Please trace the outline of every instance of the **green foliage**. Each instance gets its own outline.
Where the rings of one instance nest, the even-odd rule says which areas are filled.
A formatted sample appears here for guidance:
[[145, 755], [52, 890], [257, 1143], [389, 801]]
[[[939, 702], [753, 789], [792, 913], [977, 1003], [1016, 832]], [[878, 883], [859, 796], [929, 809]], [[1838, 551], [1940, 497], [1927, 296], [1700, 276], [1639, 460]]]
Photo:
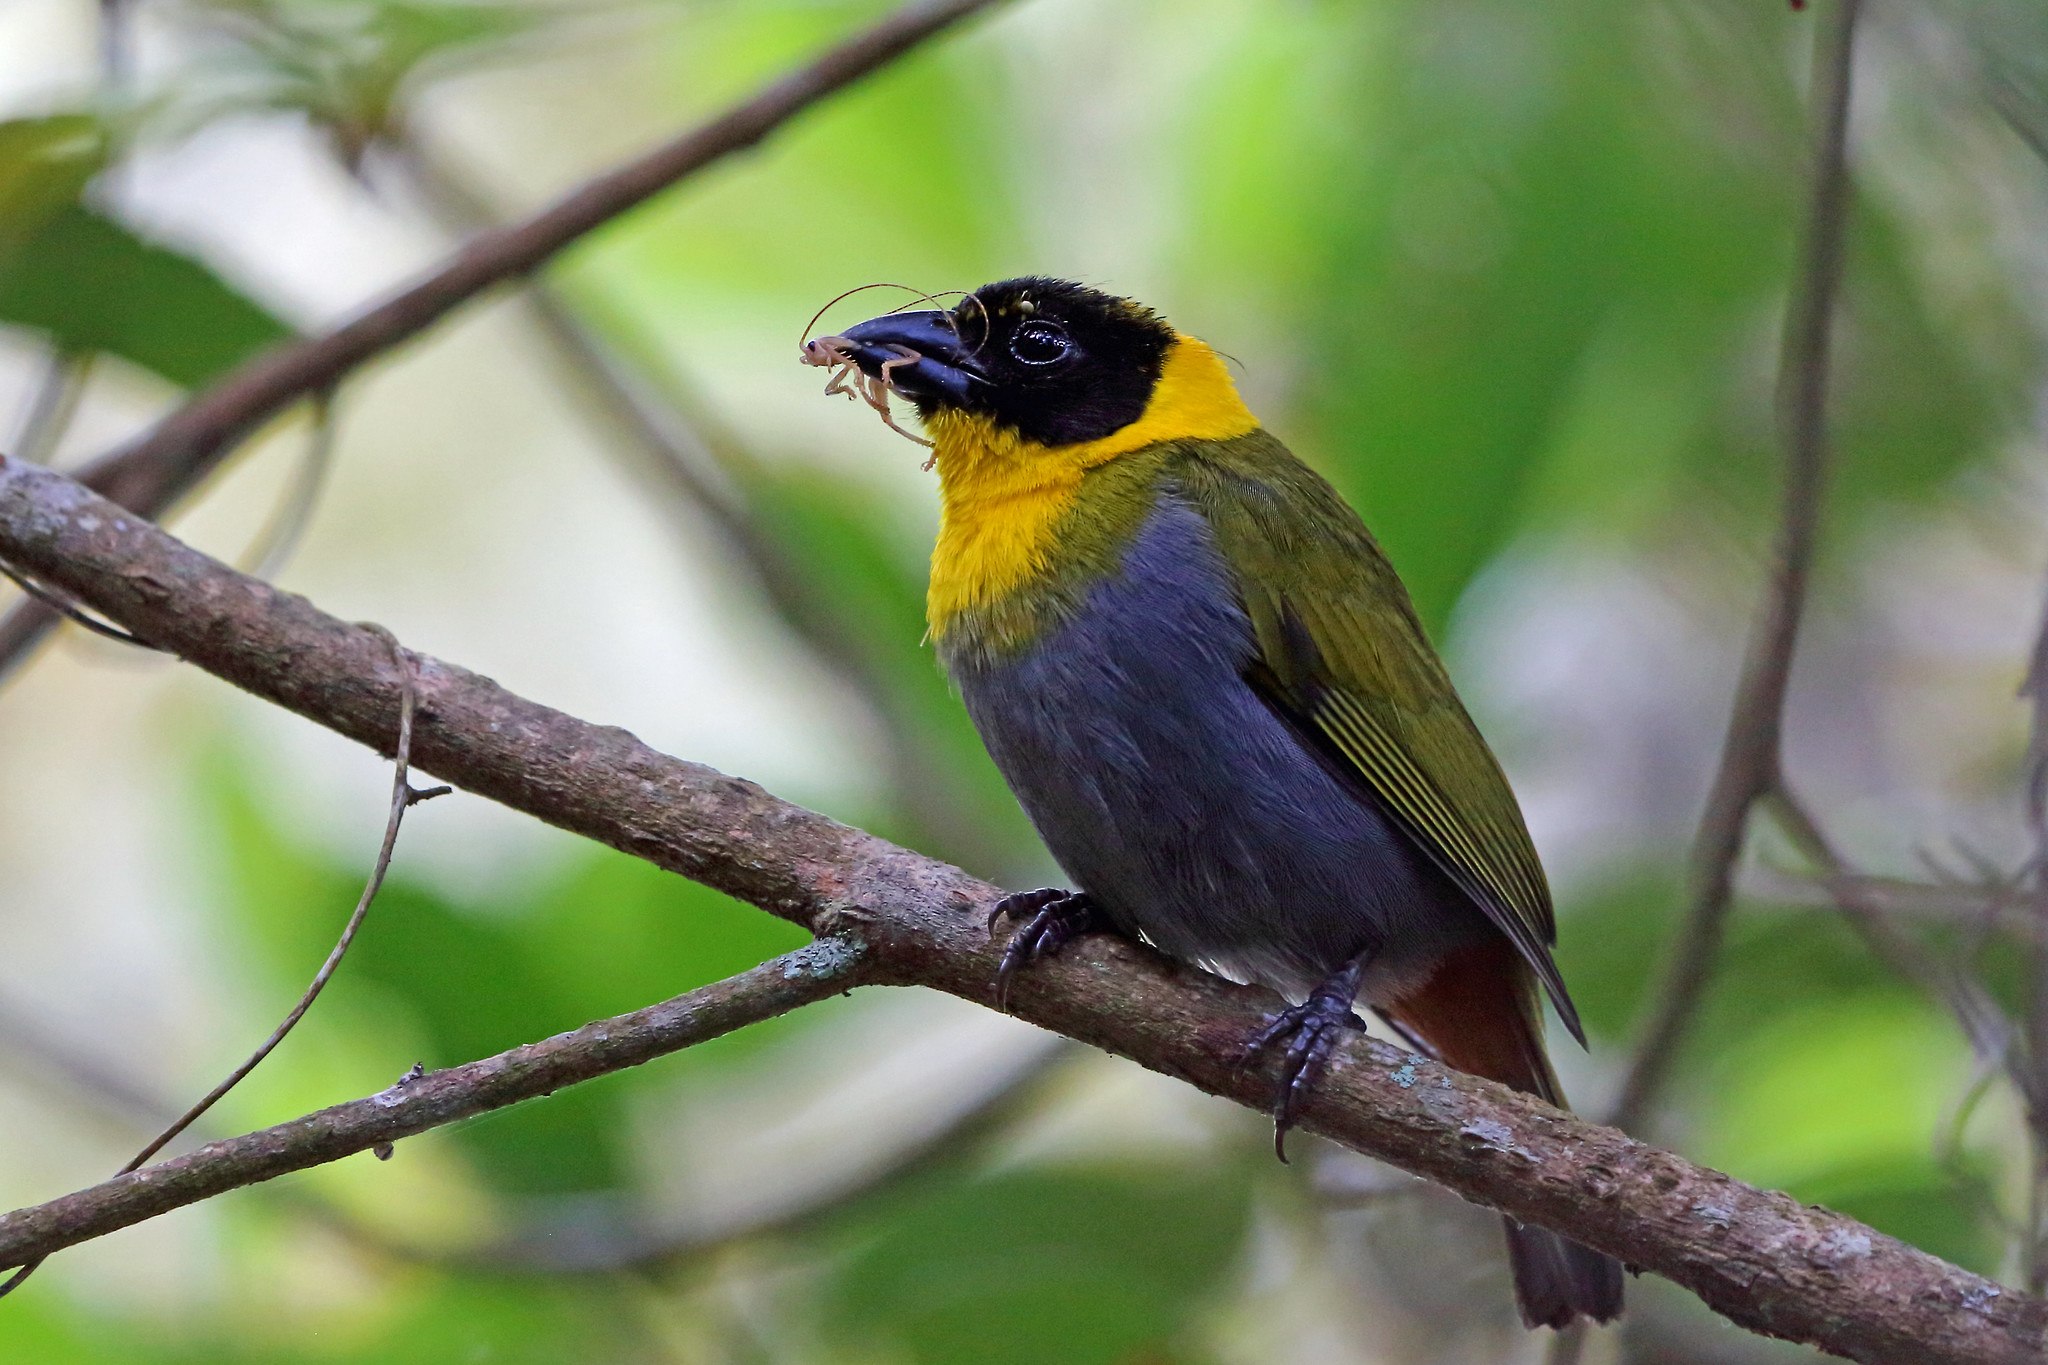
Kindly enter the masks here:
[[[910, 745], [953, 820], [904, 799], [901, 774], [842, 774], [850, 818], [988, 873], [1024, 864], [1037, 847], [921, 642], [930, 491], [907, 475], [920, 456], [855, 410], [826, 410], [792, 359], [796, 330], [820, 302], [872, 279], [938, 289], [1044, 269], [1139, 292], [1238, 358], [1261, 416], [1362, 508], [1438, 633], [1471, 581], [1511, 545], [1579, 547], [1670, 565], [1676, 593], [1722, 593], [1729, 548], [1764, 544], [1778, 489], [1774, 354], [1804, 199], [1801, 79], [1811, 16], [1751, 0], [1162, 1], [1115, 7], [1021, 1], [813, 110], [764, 144], [589, 237], [554, 273], [650, 392], [676, 362], [748, 449], [727, 473], [793, 570], [812, 625], [844, 631], [877, 711]], [[212, 1205], [235, 1266], [169, 1313], [100, 1263], [65, 1257], [0, 1311], [0, 1359], [51, 1362], [776, 1361], [1147, 1365], [1204, 1358], [1219, 1320], [1244, 1309], [1254, 1172], [1231, 1153], [1198, 1168], [1167, 1155], [1121, 1167], [948, 1159], [831, 1217], [648, 1276], [523, 1281], [381, 1254], [369, 1212], [361, 1246], [277, 1195], [370, 1189], [432, 1169], [452, 1216], [509, 1224], [530, 1207], [617, 1208], [658, 1223], [645, 1114], [788, 1076], [860, 1007], [835, 1003], [410, 1144], [392, 1167], [365, 1162]], [[1985, 1271], [2001, 1268], [1997, 1202], [2013, 1203], [2014, 1127], [1983, 1117], [1951, 1158], [1940, 1146], [1976, 1067], [1947, 1018], [1884, 971], [1836, 916], [1743, 902], [1661, 1122], [1680, 1149]], [[583, 849], [487, 892], [414, 872], [439, 811], [415, 810], [392, 877], [348, 963], [309, 1020], [219, 1116], [250, 1125], [386, 1086], [412, 1062], [446, 1066], [677, 994], [799, 944], [797, 929], [621, 855]], [[1940, 505], [2023, 427], [2048, 347], [2018, 274], [2000, 263], [2018, 196], [1963, 222], [1860, 159], [1834, 393], [1828, 553], [1868, 555], [1866, 527]], [[500, 135], [504, 101], [623, 98], [528, 35], [578, 8], [396, 0], [199, 0], [151, 14], [181, 32], [135, 114], [142, 138], [179, 138], [230, 119], [280, 118], [312, 128], [342, 168], [383, 192], [374, 151], [442, 114], [416, 105], [435, 77], [489, 60], [547, 78], [449, 100], [449, 149]], [[182, 387], [202, 385], [290, 332], [206, 262], [138, 233], [92, 192], [121, 138], [99, 114], [0, 120], [0, 319], [62, 351], [112, 354]], [[379, 812], [320, 847], [275, 813], [235, 742], [199, 753], [187, 817], [220, 891], [207, 959], [233, 987], [223, 1010], [254, 1038], [299, 994], [359, 894]], [[669, 80], [672, 108], [620, 111], [652, 128], [689, 123], [881, 11], [880, 3], [727, 3], [635, 11], [634, 57]], [[1615, 1066], [1652, 1004], [1683, 898], [1683, 849], [1668, 847], [1561, 906], [1561, 963], [1604, 1068]], [[1928, 12], [1966, 40], [1986, 97], [1939, 113], [1977, 133], [1941, 155], [2048, 145], [2048, 57], [2036, 0], [1953, 0]], [[1872, 159], [1887, 153], [1919, 88], [1901, 79], [1857, 126]], [[544, 147], [506, 188], [553, 193], [577, 148]], [[226, 1060], [179, 1055], [162, 1087], [180, 1094], [209, 1084]], [[2013, 1003], [2024, 986], [2011, 952], [1985, 964], [1990, 986]], [[1313, 1223], [1280, 1200], [1275, 1234], [1311, 1246]], [[834, 324], [907, 298], [876, 291], [826, 316]], [[760, 594], [728, 592], [728, 611], [766, 612]], [[1822, 620], [1849, 575], [1821, 576]]]
[[1589, 1037], [1617, 1045], [1626, 1042], [1657, 980], [1677, 918], [1679, 890], [1669, 868], [1653, 867], [1614, 877], [1591, 894], [1576, 896], [1560, 907], [1560, 927], [1556, 958]]
[[1702, 1115], [1693, 1151], [1699, 1159], [1746, 1179], [1851, 1213], [1881, 1230], [1983, 1272], [1997, 1271], [2000, 1241], [1989, 1221], [1987, 1162], [1967, 1155], [1960, 1170], [1945, 1169], [1935, 1156], [1935, 1143], [1972, 1070], [1967, 1047], [1934, 1005], [1901, 992], [1866, 989], [1844, 1000], [1811, 993], [1779, 997], [1768, 1014], [1752, 1012], [1746, 1038], [1717, 1049], [1697, 1080], [1716, 1100]]
[[824, 1300], [828, 1329], [838, 1340], [862, 1346], [867, 1356], [932, 1364], [973, 1359], [991, 1365], [1107, 1365], [1136, 1360], [1175, 1361], [1174, 1339], [1191, 1325], [1240, 1256], [1249, 1196], [1240, 1171], [1157, 1166], [1116, 1170], [1035, 1170], [1011, 1172], [953, 1186], [881, 1211], [873, 1229], [834, 1276]]
[[[389, 1045], [416, 1039], [417, 1055], [387, 1050], [360, 1085], [382, 1086], [416, 1060], [434, 1069], [467, 1061], [549, 1034], [656, 1002], [744, 969], [804, 942], [803, 931], [624, 855], [593, 849], [508, 901], [461, 903], [394, 872], [309, 1028], [338, 1016], [373, 1025]], [[208, 801], [217, 828], [205, 844], [220, 850], [234, 936], [263, 948], [267, 979], [281, 1001], [290, 1001], [325, 955], [363, 885], [367, 864], [334, 862], [276, 830], [230, 760], [211, 762]], [[625, 1185], [626, 1096], [633, 1079], [611, 1078], [463, 1126], [456, 1131], [489, 1185], [509, 1195], [608, 1191]], [[751, 1053], [811, 1019], [791, 1017], [692, 1050], [663, 1067], [665, 1076], [715, 1075], [726, 1057]], [[412, 816], [416, 827], [433, 819], [426, 810]]]
[[76, 201], [92, 177], [106, 164], [108, 142], [98, 121], [84, 114], [65, 115], [0, 121], [0, 259], [17, 249], [23, 240], [40, 230], [51, 218]]
[[0, 320], [36, 329], [66, 351], [99, 352], [122, 357], [181, 386], [196, 387], [290, 335], [288, 326], [229, 285], [194, 258], [144, 240], [127, 227], [81, 204], [63, 207], [0, 261]]
[[0, 321], [41, 331], [61, 351], [115, 354], [182, 386], [196, 386], [289, 335], [289, 328], [192, 257], [153, 243], [83, 202], [82, 195], [108, 156], [108, 138], [98, 121], [81, 114], [0, 123]]
[[[1299, 185], [1316, 191], [1298, 210], [1318, 220], [1326, 267], [1307, 284], [1309, 415], [1316, 449], [1386, 543], [1428, 620], [1439, 625], [1472, 574], [1532, 522], [1645, 531], [1708, 491], [1729, 510], [1760, 521], [1772, 505], [1777, 453], [1763, 387], [1801, 211], [1793, 93], [1782, 79], [1784, 26], [1723, 0], [1682, 26], [1666, 9], [1574, 0], [1535, 12], [1506, 0], [1457, 6], [1394, 4], [1359, 59], [1368, 73], [1340, 124], [1353, 138]], [[2041, 349], [2010, 307], [1978, 321], [2005, 339], [1992, 374], [1963, 353], [1969, 342], [1933, 319], [1928, 290], [1903, 255], [1901, 225], [1868, 196], [1859, 202], [1840, 369], [1841, 506], [1933, 488], [2018, 412]]]
[[646, 1342], [618, 1292], [592, 1291], [583, 1286], [520, 1284], [435, 1276], [408, 1286], [385, 1311], [366, 1318], [340, 1314], [313, 1331], [298, 1323], [280, 1322], [233, 1334], [203, 1328], [184, 1338], [130, 1346], [151, 1354], [107, 1359], [148, 1359], [174, 1365], [418, 1365], [422, 1362], [486, 1362], [490, 1365], [561, 1365], [565, 1362], [627, 1362], [645, 1359]]
[[355, 168], [371, 145], [400, 132], [408, 96], [436, 69], [483, 55], [492, 46], [526, 31], [539, 15], [523, 6], [462, 0], [203, 0], [193, 6], [193, 18], [228, 43], [192, 86], [173, 93], [173, 120], [193, 124], [253, 111], [300, 114], [325, 132], [344, 164]]

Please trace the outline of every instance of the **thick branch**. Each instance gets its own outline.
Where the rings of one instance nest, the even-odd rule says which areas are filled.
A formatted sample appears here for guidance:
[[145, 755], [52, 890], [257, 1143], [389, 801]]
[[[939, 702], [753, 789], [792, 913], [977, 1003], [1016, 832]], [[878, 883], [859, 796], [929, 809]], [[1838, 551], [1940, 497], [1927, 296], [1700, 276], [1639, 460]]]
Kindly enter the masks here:
[[[698, 128], [591, 181], [523, 222], [479, 234], [430, 275], [324, 335], [292, 343], [261, 355], [166, 417], [137, 441], [98, 459], [82, 473], [88, 485], [143, 515], [157, 517], [212, 470], [245, 432], [302, 398], [331, 388], [355, 368], [421, 333], [472, 298], [505, 281], [529, 274], [576, 240], [710, 164], [756, 144], [793, 116], [997, 0], [916, 0]], [[43, 637], [58, 618], [41, 604], [28, 601], [0, 622], [0, 675]]]
[[[1760, 1190], [1486, 1082], [1359, 1036], [1341, 1049], [1301, 1118], [1308, 1129], [1679, 1282], [1737, 1323], [1864, 1361], [2014, 1362], [2040, 1359], [2048, 1308], [1828, 1211]], [[753, 784], [656, 753], [622, 730], [591, 725], [515, 696], [468, 671], [418, 655], [416, 764], [458, 785], [706, 883], [807, 927], [863, 944], [865, 980], [927, 986], [990, 1005], [997, 957], [982, 918], [997, 891], [961, 872], [777, 799]], [[372, 747], [394, 734], [401, 683], [386, 640], [205, 557], [55, 472], [0, 457], [0, 555], [212, 673]], [[1020, 1016], [1263, 1112], [1272, 1079], [1237, 1062], [1240, 1047], [1272, 997], [1167, 963], [1118, 939], [1091, 939], [1024, 975], [1011, 998]], [[187, 1158], [170, 1196], [150, 1170], [90, 1198], [105, 1229], [301, 1164], [296, 1143], [334, 1152], [326, 1119]], [[46, 1251], [50, 1231], [35, 1211], [0, 1219], [0, 1264]], [[594, 1074], [603, 1069], [604, 1025], [572, 1035]], [[90, 1235], [84, 1223], [70, 1222], [64, 1241]], [[479, 1075], [496, 1077], [508, 1064], [493, 1059]]]

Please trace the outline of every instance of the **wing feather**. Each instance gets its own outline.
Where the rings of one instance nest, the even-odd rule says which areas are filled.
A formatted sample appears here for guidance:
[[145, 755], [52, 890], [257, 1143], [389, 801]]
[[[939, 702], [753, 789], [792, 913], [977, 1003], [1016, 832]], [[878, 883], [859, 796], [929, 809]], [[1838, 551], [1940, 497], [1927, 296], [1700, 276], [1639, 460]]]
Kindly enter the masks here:
[[1505, 935], [1532, 969], [1570, 1031], [1583, 1043], [1583, 1031], [1550, 952], [1556, 936], [1550, 892], [1518, 805], [1497, 761], [1464, 708], [1389, 562], [1348, 504], [1275, 439], [1262, 432], [1220, 445], [1190, 448], [1176, 482], [1210, 522], [1253, 625], [1259, 656], [1247, 676], [1267, 700], [1341, 774], [1359, 784]]

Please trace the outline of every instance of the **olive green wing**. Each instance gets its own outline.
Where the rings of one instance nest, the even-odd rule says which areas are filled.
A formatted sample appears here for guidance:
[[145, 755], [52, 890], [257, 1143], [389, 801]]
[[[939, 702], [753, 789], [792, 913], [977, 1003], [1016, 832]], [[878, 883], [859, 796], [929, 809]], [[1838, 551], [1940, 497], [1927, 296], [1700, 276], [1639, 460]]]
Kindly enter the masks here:
[[1189, 447], [1174, 480], [1210, 523], [1255, 631], [1258, 652], [1247, 680], [1339, 775], [1361, 787], [1491, 919], [1530, 965], [1574, 1037], [1585, 1038], [1551, 953], [1556, 931], [1548, 886], [1515, 798], [1493, 753], [1466, 712], [1391, 565], [1356, 515], [1329, 484], [1261, 431], [1237, 440]]

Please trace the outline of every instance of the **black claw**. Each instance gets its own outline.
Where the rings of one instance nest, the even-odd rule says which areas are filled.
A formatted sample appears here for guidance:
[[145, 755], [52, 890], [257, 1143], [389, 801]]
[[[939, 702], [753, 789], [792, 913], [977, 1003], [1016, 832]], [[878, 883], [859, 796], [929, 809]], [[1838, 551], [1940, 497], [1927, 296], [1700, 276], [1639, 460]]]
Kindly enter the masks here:
[[1060, 888], [1043, 888], [1012, 895], [998, 902], [988, 914], [986, 926], [992, 937], [997, 923], [1005, 918], [1024, 919], [1034, 916], [1055, 903], [1078, 895]]
[[996, 1001], [998, 1008], [1006, 1010], [1009, 991], [1015, 975], [1030, 962], [1054, 955], [1077, 936], [1104, 928], [1100, 912], [1086, 893], [1047, 888], [1015, 894], [996, 904], [988, 918], [988, 928], [992, 936], [998, 922], [1006, 918], [1024, 921], [1007, 945], [996, 974]]
[[1278, 1159], [1286, 1164], [1285, 1140], [1300, 1106], [1311, 1092], [1344, 1030], [1363, 1028], [1363, 1022], [1351, 1011], [1362, 970], [1362, 963], [1353, 963], [1312, 992], [1306, 1001], [1275, 1014], [1246, 1044], [1244, 1055], [1247, 1064], [1285, 1038], [1287, 1047], [1280, 1066], [1279, 1083], [1271, 1113], [1275, 1126], [1275, 1149]]

